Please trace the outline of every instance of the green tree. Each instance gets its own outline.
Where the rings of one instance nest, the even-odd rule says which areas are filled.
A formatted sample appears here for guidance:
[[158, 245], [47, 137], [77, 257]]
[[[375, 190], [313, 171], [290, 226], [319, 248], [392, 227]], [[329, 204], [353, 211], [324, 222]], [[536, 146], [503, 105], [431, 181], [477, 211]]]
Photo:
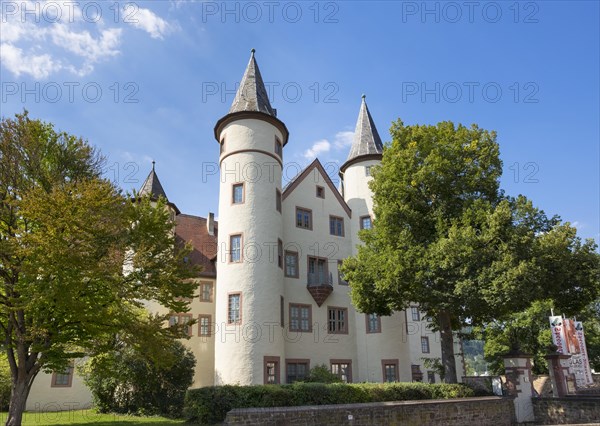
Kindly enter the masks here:
[[122, 342], [116, 342], [114, 350], [90, 359], [83, 370], [84, 380], [93, 393], [95, 406], [102, 412], [111, 412], [144, 415], [162, 415], [172, 417], [181, 416], [186, 391], [192, 383], [196, 361], [191, 351], [178, 341], [173, 341], [168, 345], [163, 347], [160, 352], [160, 356], [152, 356]]
[[416, 302], [433, 318], [432, 327], [440, 332], [445, 381], [457, 382], [452, 332], [470, 324], [482, 324], [526, 308], [536, 299], [560, 299], [572, 310], [587, 304], [598, 295], [597, 246], [590, 240], [583, 243], [576, 235], [576, 230], [555, 217], [549, 218], [523, 196], [506, 197], [499, 187], [502, 166], [495, 132], [486, 131], [474, 125], [470, 128], [446, 122], [433, 126], [405, 126], [399, 119], [391, 127], [392, 143], [385, 147], [381, 166], [373, 170], [374, 220], [372, 229], [360, 231], [363, 243], [356, 256], [344, 262], [342, 269], [350, 283], [352, 300], [359, 310], [388, 316], [392, 311], [405, 309], [411, 302]]
[[177, 246], [165, 200], [159, 200], [155, 209], [147, 197], [134, 203], [110, 182], [101, 178], [102, 157], [82, 139], [55, 130], [51, 124], [31, 119], [25, 111], [12, 119], [4, 117], [0, 123], [0, 326], [2, 333], [2, 348], [6, 353], [11, 372], [12, 388], [7, 425], [20, 425], [29, 391], [38, 371], [61, 371], [67, 368], [71, 359], [108, 350], [115, 334], [133, 342], [141, 335], [159, 340], [169, 335], [179, 335], [181, 330], [162, 328], [160, 322], [144, 313], [143, 300], [155, 301], [174, 311], [185, 311], [188, 305], [176, 297], [191, 297], [194, 286], [186, 280], [194, 272], [182, 262], [188, 248]]

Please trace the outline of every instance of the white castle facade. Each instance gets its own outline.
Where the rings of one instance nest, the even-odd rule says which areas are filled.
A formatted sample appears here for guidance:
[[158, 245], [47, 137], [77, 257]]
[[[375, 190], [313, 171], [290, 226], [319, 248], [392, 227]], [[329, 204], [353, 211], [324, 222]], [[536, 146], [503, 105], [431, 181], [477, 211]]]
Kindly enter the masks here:
[[[197, 362], [193, 387], [227, 384], [255, 384], [290, 383], [306, 376], [311, 367], [323, 364], [347, 382], [440, 381], [440, 376], [424, 361], [441, 357], [439, 334], [428, 329], [427, 316], [416, 307], [384, 317], [357, 312], [350, 302], [349, 287], [337, 269], [345, 258], [356, 254], [359, 230], [370, 227], [373, 219], [372, 194], [368, 186], [371, 167], [380, 163], [384, 148], [363, 96], [353, 142], [347, 161], [340, 168], [341, 188], [337, 189], [317, 159], [283, 188], [282, 183], [285, 149], [289, 136], [288, 130], [271, 106], [253, 52], [230, 111], [215, 126], [215, 137], [220, 146], [220, 185], [218, 224], [211, 213], [207, 218], [181, 214], [173, 202], [169, 204], [176, 219], [176, 234], [181, 240], [191, 242], [193, 249], [188, 261], [204, 267], [197, 279], [198, 291], [186, 313], [171, 313], [171, 323], [197, 320], [187, 328], [190, 338], [184, 342], [195, 354]], [[88, 406], [92, 397], [80, 378], [71, 370], [62, 374], [39, 374], [32, 388], [27, 409], [47, 411], [65, 409], [64, 403]], [[153, 167], [139, 193], [166, 196]], [[457, 340], [455, 348], [458, 377], [465, 374], [460, 344]], [[149, 310], [167, 314], [162, 306], [148, 305]]]

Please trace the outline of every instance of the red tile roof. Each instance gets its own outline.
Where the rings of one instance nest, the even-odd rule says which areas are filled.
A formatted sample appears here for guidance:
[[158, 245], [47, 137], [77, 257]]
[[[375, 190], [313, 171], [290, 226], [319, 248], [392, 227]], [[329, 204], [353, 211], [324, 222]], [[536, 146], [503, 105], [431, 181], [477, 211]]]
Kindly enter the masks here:
[[176, 227], [175, 232], [178, 240], [191, 243], [193, 247], [193, 251], [188, 255], [190, 262], [194, 265], [199, 265], [204, 267], [199, 276], [216, 277], [216, 269], [215, 265], [218, 246], [217, 239], [218, 232], [217, 223], [215, 220], [214, 235], [209, 235], [207, 227], [207, 219], [201, 217], [184, 214], [180, 214], [176, 216]]

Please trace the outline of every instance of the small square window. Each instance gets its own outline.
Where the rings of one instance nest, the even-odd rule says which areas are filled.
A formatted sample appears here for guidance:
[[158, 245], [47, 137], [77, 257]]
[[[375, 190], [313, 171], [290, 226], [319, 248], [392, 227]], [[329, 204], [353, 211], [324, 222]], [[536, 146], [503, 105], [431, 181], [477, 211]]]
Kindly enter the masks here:
[[74, 369], [73, 365], [69, 365], [64, 371], [60, 372], [54, 372], [52, 376], [51, 387], [71, 387], [72, 385], [73, 373]]
[[297, 207], [296, 210], [296, 226], [300, 228], [312, 230], [312, 211], [308, 209]]
[[430, 352], [429, 339], [428, 337], [421, 337], [421, 341], [422, 353], [428, 353]]
[[241, 294], [239, 293], [228, 294], [228, 324], [237, 324], [241, 323]]
[[298, 269], [298, 253], [290, 251], [285, 251], [285, 277], [299, 278]]
[[413, 306], [412, 308], [411, 306], [411, 315], [412, 321], [421, 321], [420, 314], [418, 307]]
[[280, 214], [282, 210], [282, 195], [280, 190], [278, 189], [276, 189], [276, 209]]
[[199, 336], [207, 337], [211, 336], [211, 315], [204, 315], [200, 314], [198, 319], [199, 327]]
[[330, 216], [330, 233], [331, 235], [340, 236], [344, 236], [344, 223], [343, 218], [334, 216]]
[[275, 153], [279, 156], [281, 157], [282, 155], [282, 144], [280, 140], [276, 136], [275, 141]]
[[399, 382], [398, 359], [392, 360], [382, 360], [383, 381], [388, 383], [393, 382]]
[[213, 284], [210, 282], [201, 282], [200, 285], [200, 301], [203, 302], [212, 302], [213, 300]]
[[232, 187], [232, 204], [240, 204], [244, 203], [244, 186], [243, 182], [238, 184], [234, 184]]
[[241, 262], [242, 258], [241, 255], [242, 251], [241, 246], [241, 239], [242, 239], [241, 235], [230, 235], [230, 262], [234, 263]]
[[381, 318], [379, 315], [375, 314], [366, 314], [367, 324], [367, 333], [380, 333], [381, 331]]
[[338, 260], [337, 262], [338, 272], [338, 284], [341, 285], [348, 285], [348, 282], [345, 280], [340, 268], [341, 268], [343, 262], [342, 260]]
[[352, 383], [352, 375], [351, 360], [331, 360], [331, 373], [336, 374], [345, 383]]
[[286, 360], [286, 383], [290, 384], [298, 381], [302, 381], [308, 376], [309, 370], [309, 360]]
[[312, 332], [312, 309], [311, 305], [295, 304], [290, 304], [289, 321], [289, 327], [290, 331], [301, 332]]
[[278, 239], [278, 258], [277, 256], [278, 262], [278, 267], [283, 269], [283, 244], [282, 240]]
[[365, 168], [365, 172], [366, 176], [371, 176], [371, 167], [373, 166], [366, 166]]
[[360, 218], [360, 229], [371, 229], [372, 225], [371, 218], [370, 216], [363, 216], [361, 217]]
[[324, 199], [325, 197], [325, 192], [324, 187], [320, 186], [316, 186], [316, 197]]
[[427, 374], [428, 382], [432, 384], [436, 382], [435, 377], [435, 372], [433, 371], [427, 371]]
[[348, 334], [348, 308], [328, 307], [328, 334]]
[[279, 375], [279, 357], [265, 356], [264, 359], [264, 384], [280, 384]]
[[169, 326], [172, 327], [180, 326], [183, 327], [183, 333], [191, 337], [192, 333], [192, 328], [188, 324], [192, 319], [192, 314], [176, 313], [170, 314], [169, 322]]

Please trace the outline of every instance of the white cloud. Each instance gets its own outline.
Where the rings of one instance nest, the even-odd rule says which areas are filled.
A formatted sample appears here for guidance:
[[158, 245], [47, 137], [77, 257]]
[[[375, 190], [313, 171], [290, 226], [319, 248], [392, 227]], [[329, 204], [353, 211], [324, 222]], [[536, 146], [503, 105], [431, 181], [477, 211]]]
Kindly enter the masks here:
[[586, 226], [585, 224], [579, 221], [575, 221], [571, 223], [571, 226], [577, 229], [577, 230], [581, 230], [585, 228]]
[[66, 24], [54, 24], [49, 31], [54, 44], [81, 57], [90, 62], [94, 63], [106, 57], [116, 56], [119, 52], [118, 47], [120, 43], [120, 38], [122, 30], [118, 28], [112, 28], [101, 31], [99, 37], [95, 38], [87, 31], [74, 31]]
[[140, 8], [135, 11], [135, 13], [127, 22], [136, 28], [146, 31], [153, 38], [162, 39], [164, 35], [168, 34], [171, 30], [171, 26], [164, 20], [148, 9]]
[[354, 132], [350, 131], [341, 131], [336, 133], [334, 143], [335, 147], [339, 149], [351, 146], [353, 142]]
[[52, 59], [51, 55], [45, 54], [40, 55], [23, 53], [23, 50], [8, 43], [2, 43], [0, 46], [0, 58], [3, 65], [18, 78], [22, 74], [28, 74], [38, 79], [46, 78], [52, 73], [62, 68], [60, 63]]
[[317, 141], [313, 144], [311, 148], [305, 151], [303, 155], [306, 159], [311, 160], [317, 157], [318, 154], [330, 151], [331, 145], [329, 141], [325, 139], [321, 140]]

